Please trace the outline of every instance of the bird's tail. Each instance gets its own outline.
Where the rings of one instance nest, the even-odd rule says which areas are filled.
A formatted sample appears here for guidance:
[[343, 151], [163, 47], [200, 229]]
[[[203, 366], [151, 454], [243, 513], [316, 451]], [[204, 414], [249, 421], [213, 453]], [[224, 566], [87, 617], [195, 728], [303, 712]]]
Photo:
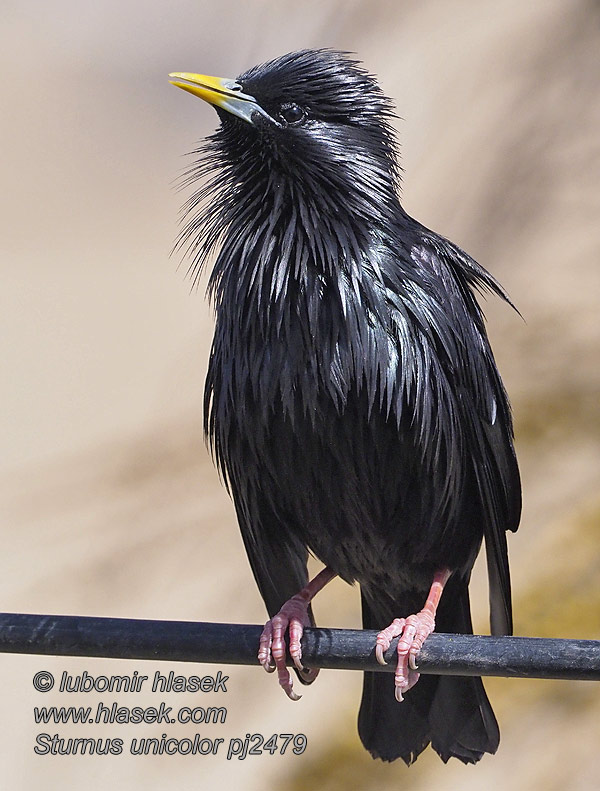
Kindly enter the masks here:
[[[456, 757], [464, 763], [477, 763], [485, 753], [495, 753], [499, 743], [499, 728], [480, 678], [470, 677], [422, 675], [416, 685], [405, 693], [403, 702], [397, 703], [394, 694], [394, 677], [392, 673], [366, 672], [364, 676], [363, 694], [358, 721], [359, 734], [364, 747], [375, 757], [389, 762], [401, 757], [409, 766], [430, 743], [445, 763], [451, 757]], [[446, 585], [436, 617], [436, 632], [472, 634], [472, 628], [467, 583], [460, 578], [452, 577]], [[394, 618], [418, 612], [425, 601], [419, 603], [412, 594], [394, 602], [368, 597], [363, 592], [362, 596], [363, 628], [380, 630], [389, 625]]]

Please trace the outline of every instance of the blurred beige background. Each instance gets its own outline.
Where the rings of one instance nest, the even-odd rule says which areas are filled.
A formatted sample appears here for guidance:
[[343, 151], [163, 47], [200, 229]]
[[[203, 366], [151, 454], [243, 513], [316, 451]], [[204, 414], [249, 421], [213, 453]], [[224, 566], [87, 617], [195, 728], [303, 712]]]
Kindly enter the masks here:
[[[204, 447], [201, 431], [202, 384], [211, 335], [210, 310], [170, 256], [181, 196], [171, 186], [186, 162], [182, 155], [217, 125], [211, 109], [168, 86], [167, 72], [185, 69], [232, 77], [255, 63], [304, 46], [328, 46], [355, 51], [398, 104], [406, 208], [418, 219], [462, 245], [504, 283], [526, 320], [496, 302], [486, 306], [492, 340], [514, 407], [524, 490], [523, 528], [511, 541], [517, 634], [600, 638], [599, 434], [600, 156], [600, 4], [592, 0], [506, 0], [287, 2], [103, 0], [99, 2], [4, 0], [0, 16], [1, 108], [2, 388], [0, 486], [3, 531], [0, 587], [3, 610], [260, 623], [265, 615], [249, 571], [231, 508]], [[476, 766], [444, 765], [429, 750], [411, 769], [374, 763], [360, 747], [355, 722], [362, 682], [358, 674], [325, 671], [298, 704], [291, 704], [259, 668], [221, 668], [230, 675], [227, 724], [193, 728], [211, 737], [305, 732], [309, 747], [303, 755], [250, 757], [243, 761], [212, 757], [42, 757], [34, 755], [33, 705], [94, 705], [104, 696], [35, 693], [30, 680], [36, 670], [122, 674], [134, 672], [215, 673], [218, 667], [2, 655], [1, 662], [0, 773], [9, 788], [211, 789], [225, 782], [244, 789], [391, 789], [410, 781], [412, 789], [591, 789], [600, 776], [600, 689], [595, 684], [496, 680], [487, 684], [503, 730], [499, 753]], [[357, 592], [336, 582], [316, 600], [321, 625], [358, 626]], [[51, 726], [62, 736], [160, 736], [164, 726]], [[486, 589], [480, 573], [473, 594], [477, 629], [487, 629]], [[123, 705], [158, 705], [160, 695], [117, 695]], [[209, 705], [193, 695], [166, 696], [167, 705]], [[178, 724], [168, 733], [188, 737], [191, 729]]]

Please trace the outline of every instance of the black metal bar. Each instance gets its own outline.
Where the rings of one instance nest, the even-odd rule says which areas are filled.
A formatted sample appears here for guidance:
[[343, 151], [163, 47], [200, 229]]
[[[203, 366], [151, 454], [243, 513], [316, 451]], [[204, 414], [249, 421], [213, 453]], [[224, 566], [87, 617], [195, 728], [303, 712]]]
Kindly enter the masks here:
[[[96, 617], [2, 613], [0, 617], [0, 652], [43, 655], [84, 656], [226, 664], [255, 664], [261, 626], [177, 621], [159, 621]], [[429, 637], [418, 658], [420, 672], [435, 674], [546, 678], [581, 680], [600, 680], [600, 641], [535, 638], [434, 634]], [[314, 628], [306, 630], [303, 640], [303, 658], [307, 665], [326, 668], [384, 671], [394, 671], [394, 642], [386, 655], [389, 664], [384, 668], [377, 663], [374, 653], [376, 631], [370, 631]]]

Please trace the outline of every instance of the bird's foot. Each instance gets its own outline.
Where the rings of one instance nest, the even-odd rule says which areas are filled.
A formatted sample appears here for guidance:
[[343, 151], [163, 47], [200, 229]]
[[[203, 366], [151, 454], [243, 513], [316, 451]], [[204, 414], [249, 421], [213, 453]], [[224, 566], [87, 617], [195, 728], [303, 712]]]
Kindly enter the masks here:
[[301, 697], [293, 691], [292, 678], [286, 666], [286, 648], [284, 636], [287, 629], [289, 635], [289, 653], [302, 680], [310, 684], [318, 674], [318, 669], [304, 668], [301, 661], [302, 657], [301, 640], [304, 628], [311, 625], [311, 617], [309, 613], [309, 605], [316, 594], [337, 575], [327, 566], [298, 593], [285, 602], [277, 614], [266, 623], [260, 638], [258, 656], [258, 660], [268, 673], [277, 670], [279, 683], [290, 699], [297, 700]]
[[417, 671], [416, 658], [425, 641], [435, 629], [435, 618], [438, 606], [444, 587], [451, 575], [451, 571], [447, 569], [442, 569], [434, 573], [433, 581], [424, 608], [417, 614], [410, 615], [406, 618], [397, 618], [386, 628], [379, 632], [376, 641], [376, 658], [380, 664], [385, 665], [384, 653], [389, 647], [393, 639], [400, 637], [397, 646], [397, 663], [395, 675], [395, 696], [398, 701], [403, 701], [403, 693], [415, 685], [420, 675]]
[[415, 685], [421, 675], [417, 671], [416, 658], [428, 636], [434, 631], [435, 625], [434, 617], [427, 608], [416, 614], [411, 615], [406, 618], [397, 618], [385, 629], [378, 634], [376, 642], [376, 658], [379, 663], [385, 665], [384, 653], [389, 647], [393, 639], [400, 637], [397, 646], [397, 663], [395, 675], [395, 696], [398, 701], [403, 701], [403, 693]]
[[289, 636], [289, 653], [297, 670], [308, 683], [315, 679], [319, 670], [304, 668], [301, 661], [302, 657], [301, 639], [305, 626], [311, 626], [308, 612], [309, 600], [303, 590], [286, 602], [277, 614], [266, 623], [260, 638], [258, 660], [267, 672], [277, 671], [279, 684], [291, 700], [299, 700], [301, 696], [296, 693], [293, 689], [292, 677], [286, 665], [286, 646], [284, 636], [287, 629]]

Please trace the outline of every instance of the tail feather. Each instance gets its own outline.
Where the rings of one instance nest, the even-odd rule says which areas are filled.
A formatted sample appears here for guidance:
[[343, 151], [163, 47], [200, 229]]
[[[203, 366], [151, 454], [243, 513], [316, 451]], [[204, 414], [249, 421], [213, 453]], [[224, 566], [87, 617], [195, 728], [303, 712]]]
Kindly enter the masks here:
[[[406, 692], [402, 704], [395, 700], [393, 674], [367, 671], [364, 676], [363, 695], [358, 722], [359, 734], [364, 747], [375, 757], [388, 762], [401, 757], [409, 766], [430, 743], [445, 763], [451, 757], [456, 757], [464, 763], [475, 763], [486, 753], [495, 753], [499, 742], [499, 732], [497, 722], [480, 678], [447, 676], [423, 675], [415, 686]], [[453, 577], [446, 586], [436, 620], [439, 632], [472, 633], [467, 584], [463, 579]], [[362, 594], [363, 626], [367, 629], [381, 629], [388, 625], [394, 618], [415, 611], [400, 600], [394, 604], [395, 612], [390, 612], [390, 603], [384, 599], [368, 599]]]
[[364, 672], [363, 693], [358, 722], [358, 730], [361, 741], [374, 758], [390, 761], [402, 758], [409, 766], [430, 743], [431, 737], [428, 713], [439, 680], [433, 676], [425, 676], [420, 679], [417, 686], [407, 692], [403, 703], [398, 703], [394, 695], [394, 674], [379, 672]]
[[[445, 763], [451, 757], [456, 757], [464, 763], [477, 763], [485, 753], [495, 753], [499, 743], [499, 729], [492, 709], [480, 678], [468, 677], [444, 676], [439, 678], [438, 688], [429, 713], [432, 746]], [[421, 681], [414, 687], [417, 689]]]

